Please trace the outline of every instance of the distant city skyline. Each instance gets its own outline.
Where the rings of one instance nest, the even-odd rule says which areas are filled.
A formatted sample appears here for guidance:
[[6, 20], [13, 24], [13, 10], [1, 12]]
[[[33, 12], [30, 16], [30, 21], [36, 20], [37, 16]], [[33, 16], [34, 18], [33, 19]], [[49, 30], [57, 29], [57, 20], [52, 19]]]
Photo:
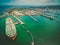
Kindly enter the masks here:
[[0, 0], [0, 5], [37, 5], [35, 6], [42, 5], [60, 5], [60, 0]]

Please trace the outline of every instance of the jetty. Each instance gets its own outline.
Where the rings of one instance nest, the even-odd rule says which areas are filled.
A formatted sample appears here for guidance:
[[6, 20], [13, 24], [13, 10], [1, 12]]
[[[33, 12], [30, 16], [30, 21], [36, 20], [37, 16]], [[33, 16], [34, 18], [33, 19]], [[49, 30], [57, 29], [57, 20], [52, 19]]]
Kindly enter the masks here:
[[16, 16], [12, 15], [15, 19], [16, 17], [16, 21], [17, 20], [21, 23], [19, 24], [24, 24], [24, 22], [23, 22], [18, 18]]

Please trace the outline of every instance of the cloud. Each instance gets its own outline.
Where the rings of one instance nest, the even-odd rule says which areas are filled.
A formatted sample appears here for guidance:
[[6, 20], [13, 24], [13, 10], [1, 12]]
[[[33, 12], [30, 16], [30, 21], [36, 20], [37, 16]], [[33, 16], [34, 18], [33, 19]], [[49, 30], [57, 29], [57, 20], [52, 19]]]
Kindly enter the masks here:
[[[53, 0], [12, 0], [9, 2], [3, 4], [8, 5], [58, 5], [59, 4], [60, 6], [60, 2], [57, 0], [51, 1]], [[59, 2], [59, 3], [58, 4], [58, 2]]]
[[47, 0], [16, 0], [12, 1], [8, 3], [5, 4], [14, 5], [36, 5], [41, 4], [45, 4], [45, 2], [49, 1]]

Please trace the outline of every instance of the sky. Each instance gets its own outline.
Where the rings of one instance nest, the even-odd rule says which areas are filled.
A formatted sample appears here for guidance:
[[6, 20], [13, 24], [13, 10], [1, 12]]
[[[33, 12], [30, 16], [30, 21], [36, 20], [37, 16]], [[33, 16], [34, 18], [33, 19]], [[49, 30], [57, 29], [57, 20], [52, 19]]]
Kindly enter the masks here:
[[0, 0], [0, 5], [37, 5], [35, 6], [40, 5], [60, 5], [60, 0]]

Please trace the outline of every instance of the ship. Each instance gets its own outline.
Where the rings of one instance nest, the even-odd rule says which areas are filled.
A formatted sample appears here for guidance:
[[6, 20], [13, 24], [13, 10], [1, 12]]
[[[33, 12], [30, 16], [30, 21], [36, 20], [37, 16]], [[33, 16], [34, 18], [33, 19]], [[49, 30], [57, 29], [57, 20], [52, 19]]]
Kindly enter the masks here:
[[6, 21], [6, 28], [5, 32], [7, 37], [9, 38], [7, 39], [14, 40], [15, 40], [17, 35], [16, 27], [15, 26], [11, 18], [7, 18]]

